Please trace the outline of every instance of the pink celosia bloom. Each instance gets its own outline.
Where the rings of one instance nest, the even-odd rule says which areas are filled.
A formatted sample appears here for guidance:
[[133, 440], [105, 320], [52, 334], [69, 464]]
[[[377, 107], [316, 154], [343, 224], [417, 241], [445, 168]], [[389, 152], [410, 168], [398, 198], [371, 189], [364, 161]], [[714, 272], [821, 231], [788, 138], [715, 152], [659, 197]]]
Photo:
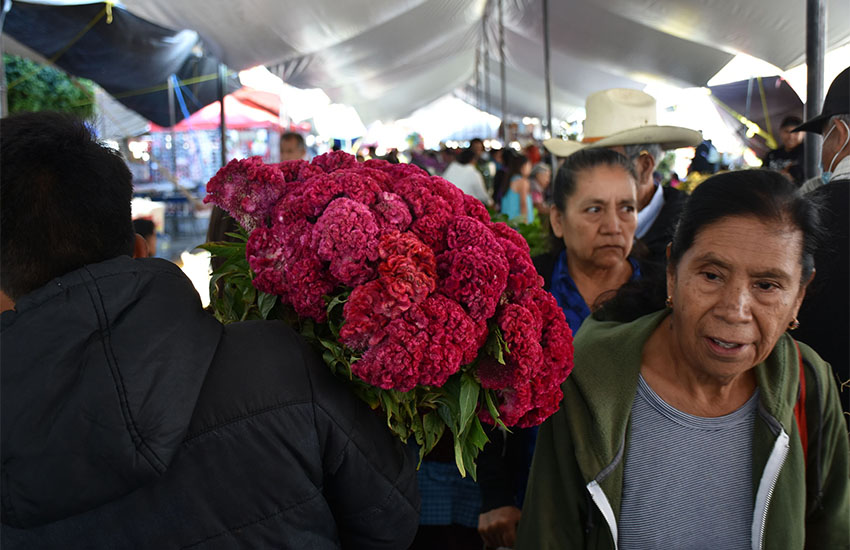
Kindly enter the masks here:
[[[492, 224], [484, 206], [441, 178], [432, 177], [416, 166], [373, 160], [358, 164], [351, 155], [339, 152], [319, 156], [310, 163], [295, 160], [265, 167], [257, 158], [231, 162], [210, 181], [208, 201], [221, 205], [252, 231], [246, 250], [257, 289], [279, 295], [283, 304], [291, 304], [300, 317], [326, 322], [326, 298], [352, 288], [343, 310], [339, 342], [363, 355], [352, 364], [352, 374], [379, 388], [408, 391], [417, 386], [441, 386], [464, 365], [475, 365], [482, 386], [496, 391], [499, 411], [506, 425], [534, 426], [556, 410], [562, 397], [560, 386], [572, 367], [572, 339], [562, 312], [535, 272], [525, 240], [506, 224]], [[489, 336], [488, 322], [497, 326], [509, 348], [504, 366], [480, 351]], [[481, 410], [480, 419], [493, 422], [486, 410]]]
[[344, 197], [340, 197], [332, 201], [317, 220], [313, 230], [312, 246], [319, 258], [329, 263], [330, 273], [339, 281], [347, 286], [356, 286], [369, 280], [374, 276], [378, 254], [378, 226], [371, 211], [363, 204]]
[[373, 205], [378, 197], [383, 191], [381, 187], [373, 177], [358, 166], [357, 168], [344, 169], [338, 170], [329, 175], [336, 182], [335, 189], [340, 189], [345, 196], [353, 200], [369, 206]]
[[204, 199], [205, 203], [213, 202], [228, 212], [243, 227], [249, 231], [266, 225], [266, 219], [271, 213], [274, 206], [285, 192], [286, 188], [283, 175], [276, 166], [264, 164], [259, 156], [246, 159], [232, 160], [215, 175], [207, 184], [207, 195]]
[[[299, 177], [302, 169], [309, 168], [310, 164], [304, 160], [287, 160], [279, 163], [275, 165], [281, 172], [286, 182], [303, 181], [303, 178]], [[324, 171], [317, 169], [320, 173]]]
[[464, 210], [466, 215], [485, 223], [489, 223], [490, 219], [489, 213], [483, 203], [478, 199], [469, 195], [464, 194], [463, 201], [464, 199]]
[[[515, 245], [528, 256], [530, 249], [526, 240], [515, 230], [503, 222], [499, 222], [495, 223], [490, 223], [489, 228], [498, 238], [505, 239], [511, 242]], [[530, 262], [530, 258], [528, 258], [529, 264]]]
[[473, 247], [482, 249], [480, 254], [503, 255], [503, 251], [496, 237], [487, 225], [474, 218], [466, 216], [457, 216], [451, 220], [447, 227], [447, 246], [451, 249], [457, 249], [467, 247]]
[[254, 286], [260, 291], [285, 297], [287, 293], [287, 288], [283, 272], [284, 266], [285, 250], [282, 242], [275, 231], [271, 228], [262, 227], [253, 231], [248, 240], [246, 248], [246, 254], [249, 265], [256, 275], [253, 281]]
[[428, 385], [441, 386], [453, 374], [458, 371], [463, 361], [477, 352], [482, 326], [466, 315], [457, 303], [439, 294], [433, 294], [422, 303], [412, 307], [401, 316], [387, 324], [381, 341], [367, 350], [361, 359], [352, 364], [352, 372], [368, 383], [386, 389], [409, 391], [418, 385]]
[[379, 196], [376, 202], [372, 207], [378, 221], [384, 231], [405, 231], [410, 225], [412, 221], [412, 216], [406, 202], [396, 194], [387, 192], [382, 192]]
[[505, 257], [510, 267], [506, 291], [510, 293], [518, 293], [526, 289], [536, 287], [541, 287], [543, 283], [543, 279], [538, 274], [528, 254], [521, 249], [511, 240], [500, 238], [499, 241], [504, 251]]
[[509, 267], [505, 259], [495, 249], [491, 255], [483, 249], [468, 247], [466, 248], [449, 250], [439, 255], [437, 261], [439, 278], [438, 290], [464, 306], [471, 317], [477, 320], [485, 320], [493, 316], [506, 285]]
[[357, 166], [356, 158], [351, 155], [341, 151], [333, 151], [315, 157], [311, 162], [312, 165], [320, 168], [327, 173], [342, 169], [353, 168]]

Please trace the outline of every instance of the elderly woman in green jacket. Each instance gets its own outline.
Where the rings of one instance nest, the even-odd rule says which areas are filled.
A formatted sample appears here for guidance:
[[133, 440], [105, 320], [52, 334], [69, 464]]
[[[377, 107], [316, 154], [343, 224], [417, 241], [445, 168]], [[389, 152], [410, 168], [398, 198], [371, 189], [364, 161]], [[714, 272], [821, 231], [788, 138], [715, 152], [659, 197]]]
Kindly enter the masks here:
[[813, 254], [820, 236], [818, 206], [795, 194], [795, 188], [783, 178], [764, 170], [721, 174], [703, 182], [690, 197], [668, 252], [666, 308], [642, 316], [654, 294], [645, 288], [624, 288], [616, 299], [584, 323], [575, 341], [575, 369], [565, 384], [562, 409], [541, 426], [517, 546], [524, 549], [609, 548], [743, 548], [850, 548], [850, 493], [847, 434], [831, 369], [815, 352], [786, 333], [797, 326], [796, 316], [814, 272]]

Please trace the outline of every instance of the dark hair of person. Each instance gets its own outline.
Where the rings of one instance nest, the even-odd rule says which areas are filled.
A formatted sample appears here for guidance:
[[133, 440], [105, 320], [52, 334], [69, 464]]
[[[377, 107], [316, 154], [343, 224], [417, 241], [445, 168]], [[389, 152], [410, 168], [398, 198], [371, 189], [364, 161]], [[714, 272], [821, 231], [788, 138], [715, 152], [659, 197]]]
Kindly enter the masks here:
[[100, 144], [85, 123], [72, 115], [53, 112], [18, 113], [0, 120], [0, 206], [0, 288], [13, 300], [43, 286], [53, 279], [86, 265], [133, 253], [135, 234], [131, 220], [132, 176], [119, 152]]
[[784, 118], [781, 123], [780, 128], [792, 127], [796, 127], [802, 124], [803, 120], [799, 117], [794, 115], [789, 115]]
[[281, 135], [280, 139], [281, 143], [285, 141], [292, 140], [296, 141], [299, 148], [306, 151], [306, 145], [305, 138], [300, 134], [296, 132], [288, 131]]
[[632, 178], [636, 183], [637, 177], [632, 164], [625, 156], [613, 150], [602, 148], [590, 148], [581, 150], [567, 157], [557, 173], [553, 187], [553, 206], [562, 212], [566, 209], [567, 200], [572, 196], [576, 189], [578, 175], [584, 171], [601, 165], [622, 167]]
[[524, 155], [510, 148], [505, 148], [503, 156], [504, 173], [496, 183], [494, 197], [495, 201], [499, 203], [509, 189], [513, 176], [520, 174], [524, 165], [528, 162], [528, 158]]
[[471, 149], [473, 144], [477, 143], [480, 144], [483, 148], [484, 144], [481, 138], [475, 137], [477, 138], [472, 138], [469, 143], [469, 148]]
[[[581, 150], [567, 157], [558, 171], [553, 185], [552, 196], [553, 207], [565, 213], [568, 199], [575, 193], [578, 176], [584, 171], [600, 166], [618, 166], [624, 169], [636, 184], [637, 177], [632, 164], [625, 156], [615, 151], [603, 148], [592, 148]], [[564, 247], [563, 240], [556, 237], [550, 227], [550, 248], [556, 252]]]
[[153, 235], [155, 231], [155, 226], [153, 220], [142, 218], [133, 220], [134, 231], [138, 234], [147, 239], [148, 237]]
[[475, 156], [475, 152], [474, 152], [471, 147], [461, 151], [457, 156], [456, 160], [459, 164], [464, 165], [468, 164], [474, 160]]
[[[688, 199], [680, 216], [670, 248], [669, 265], [674, 269], [702, 230], [725, 218], [739, 216], [752, 216], [764, 221], [787, 224], [801, 231], [803, 239], [801, 257], [801, 284], [808, 280], [815, 269], [814, 254], [824, 240], [824, 232], [821, 222], [822, 205], [809, 196], [799, 194], [796, 185], [777, 172], [766, 170], [743, 170], [718, 174], [709, 178], [699, 185]], [[615, 297], [593, 315], [599, 319], [626, 322], [663, 308], [666, 295], [666, 280], [664, 276], [644, 277], [640, 281], [622, 286]]]

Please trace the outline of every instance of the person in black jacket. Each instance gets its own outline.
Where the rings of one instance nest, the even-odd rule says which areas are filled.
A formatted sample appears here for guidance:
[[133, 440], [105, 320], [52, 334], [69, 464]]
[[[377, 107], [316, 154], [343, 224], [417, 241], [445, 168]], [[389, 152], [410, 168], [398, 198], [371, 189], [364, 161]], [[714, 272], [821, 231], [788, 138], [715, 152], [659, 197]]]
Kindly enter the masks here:
[[[407, 548], [418, 525], [418, 495], [413, 460], [376, 415], [338, 380], [294, 332], [279, 322], [237, 323], [223, 326], [205, 312], [191, 283], [176, 266], [160, 259], [133, 259], [134, 237], [130, 216], [131, 176], [119, 155], [98, 144], [84, 124], [60, 114], [33, 113], [0, 120], [2, 169], [0, 231], [0, 406], [2, 427], [2, 548], [18, 548]], [[143, 255], [144, 241], [138, 236], [134, 252]]]
[[822, 166], [827, 183], [816, 187], [808, 196], [825, 205], [824, 224], [829, 236], [828, 242], [815, 255], [816, 274], [799, 314], [800, 327], [795, 337], [811, 346], [832, 366], [842, 392], [841, 399], [847, 421], [850, 426], [850, 390], [846, 386], [850, 379], [850, 261], [850, 66], [841, 72], [831, 84], [824, 101], [822, 112], [794, 130], [823, 134]]

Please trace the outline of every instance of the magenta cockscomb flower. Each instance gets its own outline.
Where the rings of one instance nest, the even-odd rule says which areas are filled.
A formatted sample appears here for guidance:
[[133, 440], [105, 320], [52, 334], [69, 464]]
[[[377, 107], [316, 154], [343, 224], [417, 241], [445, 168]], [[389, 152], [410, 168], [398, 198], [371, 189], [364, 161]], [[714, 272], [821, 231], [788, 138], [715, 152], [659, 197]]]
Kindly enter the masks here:
[[[441, 403], [454, 402], [453, 415], [463, 414], [467, 423], [493, 422], [490, 404], [507, 426], [536, 426], [557, 409], [562, 398], [560, 386], [572, 368], [572, 337], [564, 316], [551, 294], [545, 291], [529, 256], [529, 246], [519, 234], [504, 223], [491, 223], [486, 207], [451, 184], [413, 165], [374, 160], [358, 163], [350, 154], [335, 152], [304, 161], [265, 165], [257, 158], [230, 162], [209, 183], [207, 200], [225, 208], [250, 234], [245, 251], [256, 289], [279, 297], [280, 303], [294, 311], [303, 334], [319, 346], [328, 365], [370, 391], [367, 401], [386, 410], [389, 425], [400, 437], [413, 436], [422, 445]], [[439, 415], [436, 419], [456, 437], [473, 437]]]

